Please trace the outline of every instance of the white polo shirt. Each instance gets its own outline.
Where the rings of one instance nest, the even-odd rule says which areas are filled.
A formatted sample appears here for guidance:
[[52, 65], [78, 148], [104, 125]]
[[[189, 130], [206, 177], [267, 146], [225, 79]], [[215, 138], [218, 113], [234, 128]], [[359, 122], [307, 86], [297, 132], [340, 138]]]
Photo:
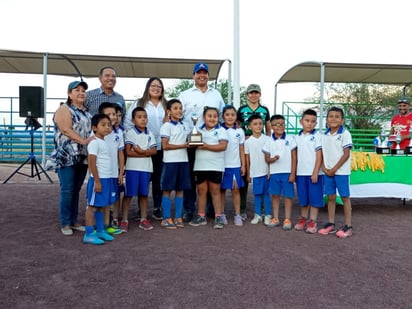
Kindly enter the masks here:
[[292, 150], [296, 149], [296, 144], [294, 136], [283, 133], [282, 137], [276, 138], [273, 133], [267, 143], [263, 147], [263, 152], [270, 155], [270, 157], [277, 155], [279, 155], [279, 159], [277, 161], [270, 163], [269, 167], [270, 169], [270, 174], [281, 173], [291, 173], [292, 161], [292, 156], [291, 154]]
[[[96, 155], [96, 162], [97, 170], [99, 174], [99, 178], [103, 179], [104, 178], [112, 178], [112, 171], [113, 159], [111, 155], [110, 145], [104, 140], [97, 137], [89, 143], [87, 147], [88, 153], [90, 155]], [[92, 178], [94, 176], [91, 174]]]
[[117, 131], [118, 130], [113, 129], [111, 133], [105, 136], [104, 140], [108, 143], [110, 152], [110, 155], [112, 159], [112, 163], [111, 168], [112, 169], [111, 176], [113, 178], [117, 178], [119, 174], [119, 156], [118, 152], [124, 150], [124, 140], [123, 133], [121, 130]]
[[245, 142], [245, 154], [248, 154], [250, 158], [250, 171], [249, 173], [251, 178], [254, 178], [268, 175], [269, 167], [265, 160], [265, 156], [263, 152], [263, 147], [270, 139], [267, 135], [261, 134], [260, 138], [255, 138], [252, 134]]
[[[182, 122], [169, 121], [169, 122], [163, 124], [160, 129], [160, 134], [161, 138], [165, 138], [168, 139], [169, 144], [178, 145], [185, 144], [187, 140], [187, 137], [190, 132], [185, 127]], [[188, 162], [187, 148], [182, 148], [180, 149], [168, 150], [164, 150], [163, 155], [163, 162], [167, 163], [174, 162]]]
[[[297, 176], [311, 176], [315, 167], [317, 151], [321, 151], [322, 147], [321, 140], [321, 133], [317, 130], [313, 130], [312, 132], [305, 134], [302, 129], [296, 137], [295, 135], [295, 139], [297, 147]], [[320, 168], [319, 174], [323, 174], [323, 172]]]
[[236, 125], [232, 128], [226, 128], [223, 123], [222, 127], [226, 130], [228, 137], [228, 144], [225, 153], [225, 168], [236, 168], [241, 167], [240, 152], [239, 147], [245, 143], [245, 135], [243, 129], [236, 127]]
[[[133, 146], [137, 145], [144, 150], [150, 149], [156, 147], [156, 142], [155, 138], [152, 133], [147, 130], [141, 131], [135, 127], [126, 132], [125, 139], [125, 144], [130, 144]], [[153, 166], [151, 157], [127, 157], [125, 169], [126, 170], [140, 171], [153, 172]]]
[[[197, 148], [196, 150], [194, 166], [194, 171], [217, 171], [224, 172], [225, 168], [224, 163], [224, 159], [225, 151], [212, 151], [204, 149]], [[228, 137], [225, 129], [219, 126], [219, 125], [214, 128], [210, 130], [207, 130], [204, 125], [198, 130], [202, 135], [203, 142], [210, 145], [217, 145], [221, 141], [228, 141]]]
[[[323, 160], [325, 167], [329, 169], [334, 167], [343, 155], [344, 149], [353, 147], [351, 135], [349, 131], [342, 126], [340, 126], [336, 133], [332, 135], [329, 128], [322, 136], [322, 142]], [[351, 154], [347, 161], [336, 171], [336, 175], [351, 175]]]
[[184, 115], [183, 120], [184, 125], [191, 131], [193, 127], [193, 123], [191, 117], [195, 114], [198, 118], [197, 122], [196, 127], [201, 127], [204, 123], [203, 119], [203, 115], [204, 107], [207, 106], [217, 108], [219, 111], [219, 115], [221, 115], [223, 108], [225, 104], [220, 92], [213, 88], [208, 87], [207, 92], [202, 92], [195, 86], [182, 92], [181, 92], [178, 99], [182, 102], [183, 106], [183, 111]]

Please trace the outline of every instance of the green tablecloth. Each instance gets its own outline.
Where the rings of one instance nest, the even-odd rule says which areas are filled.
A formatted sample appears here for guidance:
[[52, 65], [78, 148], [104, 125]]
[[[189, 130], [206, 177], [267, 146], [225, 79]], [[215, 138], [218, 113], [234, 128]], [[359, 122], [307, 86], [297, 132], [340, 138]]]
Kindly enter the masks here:
[[350, 180], [350, 184], [352, 185], [370, 183], [398, 183], [403, 184], [412, 185], [412, 156], [401, 155], [382, 155], [385, 163], [385, 167], [384, 172], [378, 171], [373, 172], [368, 169], [364, 171], [359, 170], [351, 172]]

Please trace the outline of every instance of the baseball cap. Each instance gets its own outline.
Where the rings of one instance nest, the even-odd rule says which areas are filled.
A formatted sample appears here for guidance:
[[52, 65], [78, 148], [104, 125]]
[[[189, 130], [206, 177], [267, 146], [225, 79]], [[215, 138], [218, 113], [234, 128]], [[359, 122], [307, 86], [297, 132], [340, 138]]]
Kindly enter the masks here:
[[196, 63], [193, 70], [193, 73], [196, 73], [201, 70], [206, 70], [204, 71], [209, 72], [208, 67], [209, 66], [205, 63]]
[[255, 91], [261, 93], [261, 89], [259, 85], [255, 84], [250, 84], [247, 88], [247, 93], [249, 93]]
[[405, 103], [410, 104], [410, 99], [408, 97], [404, 96], [402, 97], [398, 100], [398, 103]]
[[68, 86], [68, 91], [69, 91], [76, 88], [80, 85], [84, 87], [85, 90], [89, 89], [88, 88], [88, 86], [86, 82], [82, 81], [75, 81], [71, 82]]

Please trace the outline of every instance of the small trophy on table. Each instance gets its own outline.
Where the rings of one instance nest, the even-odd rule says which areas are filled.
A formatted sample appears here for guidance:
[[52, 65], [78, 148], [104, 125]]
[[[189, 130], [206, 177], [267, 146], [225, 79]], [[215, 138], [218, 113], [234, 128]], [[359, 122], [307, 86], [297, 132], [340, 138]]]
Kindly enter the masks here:
[[402, 155], [405, 154], [405, 150], [400, 148], [401, 138], [401, 132], [402, 128], [398, 126], [397, 126], [393, 129], [395, 130], [394, 134], [395, 138], [394, 143], [395, 141], [396, 145], [395, 149], [392, 149], [392, 154]]
[[409, 130], [410, 140], [409, 144], [406, 148], [406, 154], [412, 154], [412, 125], [411, 123]]
[[379, 154], [389, 154], [391, 153], [390, 148], [388, 145], [388, 141], [385, 130], [382, 126], [382, 128], [379, 137], [379, 143], [377, 147], [376, 148], [376, 153]]
[[194, 125], [191, 133], [190, 133], [188, 141], [189, 141], [189, 145], [195, 146], [199, 145], [203, 145], [202, 134], [197, 130], [196, 126], [198, 119], [198, 115], [195, 113], [193, 113], [191, 117], [191, 119]]

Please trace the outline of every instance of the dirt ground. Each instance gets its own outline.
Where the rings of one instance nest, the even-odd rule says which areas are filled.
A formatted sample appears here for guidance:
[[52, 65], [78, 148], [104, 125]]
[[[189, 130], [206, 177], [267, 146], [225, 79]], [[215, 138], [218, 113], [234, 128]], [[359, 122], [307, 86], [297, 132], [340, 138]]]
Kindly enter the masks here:
[[[412, 308], [412, 245], [411, 241], [412, 201], [403, 202], [399, 199], [352, 199], [354, 235], [347, 239], [339, 239], [334, 235], [323, 236], [294, 231], [285, 232], [280, 228], [267, 228], [262, 224], [253, 227], [249, 221], [242, 227], [235, 227], [232, 220], [233, 210], [230, 194], [226, 195], [226, 209], [231, 221], [221, 230], [214, 230], [211, 223], [204, 227], [188, 227], [173, 231], [162, 229], [159, 222], [154, 222], [154, 231], [139, 230], [137, 220], [130, 220], [129, 232], [115, 237], [114, 241], [101, 246], [82, 245], [83, 233], [77, 232], [72, 236], [64, 236], [60, 233], [58, 219], [58, 201], [59, 189], [56, 174], [50, 171], [53, 185], [41, 174], [41, 180], [17, 174], [5, 184], [0, 184], [0, 202], [3, 213], [0, 219], [1, 234], [0, 308], [252, 308]], [[1, 183], [16, 169], [16, 165], [2, 164], [0, 168]], [[84, 185], [80, 209], [80, 222], [84, 222], [85, 196]], [[343, 211], [340, 205], [337, 210], [337, 225], [343, 224]], [[295, 200], [293, 209], [295, 224], [300, 211]], [[326, 208], [318, 215], [321, 223], [327, 220]], [[253, 215], [251, 193], [249, 194], [248, 217]], [[136, 209], [134, 201], [130, 215], [134, 216]]]

